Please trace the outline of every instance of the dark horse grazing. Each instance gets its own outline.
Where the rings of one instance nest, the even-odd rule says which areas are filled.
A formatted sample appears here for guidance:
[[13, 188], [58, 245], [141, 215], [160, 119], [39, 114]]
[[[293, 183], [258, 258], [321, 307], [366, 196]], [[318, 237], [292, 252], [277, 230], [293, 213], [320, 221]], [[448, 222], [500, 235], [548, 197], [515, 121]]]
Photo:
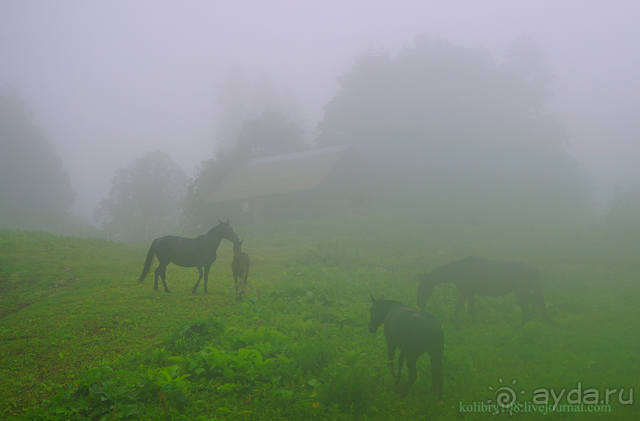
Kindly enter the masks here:
[[236, 293], [236, 299], [241, 300], [245, 290], [249, 271], [250, 261], [249, 255], [241, 250], [242, 240], [234, 244], [233, 252], [232, 271]]
[[529, 320], [534, 311], [540, 312], [546, 321], [550, 321], [546, 312], [538, 270], [520, 263], [496, 261], [474, 257], [469, 257], [446, 264], [435, 269], [431, 272], [422, 276], [419, 282], [417, 302], [419, 307], [423, 310], [432, 292], [434, 286], [441, 283], [450, 282], [455, 283], [459, 291], [456, 311], [456, 320], [459, 321], [460, 311], [466, 302], [470, 303], [469, 307], [473, 320], [475, 320], [474, 299], [475, 295], [484, 296], [499, 296], [514, 292], [518, 303], [523, 313], [523, 323]]
[[[369, 331], [374, 334], [379, 326], [384, 323], [384, 331], [387, 343], [388, 363], [392, 376], [396, 378], [396, 384], [400, 379], [401, 373], [405, 360], [409, 373], [409, 378], [407, 389], [415, 382], [417, 375], [416, 362], [419, 356], [426, 352], [431, 356], [432, 385], [439, 399], [442, 399], [443, 377], [443, 363], [444, 337], [440, 324], [435, 317], [430, 314], [418, 311], [408, 307], [396, 301], [379, 299], [375, 299], [371, 295], [372, 303]], [[397, 376], [394, 370], [394, 357], [396, 348], [400, 348]]]
[[139, 282], [143, 281], [149, 271], [154, 255], [158, 258], [159, 264], [155, 271], [154, 290], [158, 290], [158, 278], [161, 277], [164, 286], [165, 292], [169, 292], [166, 282], [166, 267], [170, 262], [185, 267], [197, 267], [199, 274], [198, 279], [191, 292], [195, 293], [204, 272], [204, 292], [207, 293], [208, 274], [211, 266], [216, 258], [216, 252], [223, 237], [237, 245], [239, 239], [227, 220], [210, 229], [206, 234], [193, 238], [187, 238], [175, 236], [166, 236], [155, 239], [149, 248], [142, 272], [139, 278]]

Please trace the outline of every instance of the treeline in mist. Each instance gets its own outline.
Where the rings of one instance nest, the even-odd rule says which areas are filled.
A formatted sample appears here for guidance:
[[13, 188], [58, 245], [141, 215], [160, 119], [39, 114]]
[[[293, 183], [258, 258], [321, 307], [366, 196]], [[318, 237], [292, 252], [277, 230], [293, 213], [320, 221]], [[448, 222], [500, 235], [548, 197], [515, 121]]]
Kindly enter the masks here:
[[50, 141], [42, 130], [36, 124], [33, 116], [28, 107], [14, 90], [3, 87], [0, 91], [0, 229], [31, 229], [48, 230], [56, 232], [77, 232], [81, 229], [89, 229], [71, 216], [70, 209], [74, 196], [71, 181]]
[[[225, 176], [251, 159], [338, 145], [350, 145], [349, 152], [341, 166], [348, 169], [333, 174], [319, 189], [308, 192], [275, 195], [264, 199], [268, 218], [343, 216], [357, 203], [359, 213], [371, 210], [417, 216], [425, 220], [459, 223], [508, 222], [581, 222], [594, 215], [588, 174], [567, 149], [571, 139], [561, 123], [547, 110], [552, 80], [541, 53], [533, 43], [524, 39], [514, 44], [503, 59], [498, 60], [482, 49], [465, 48], [420, 36], [413, 45], [394, 56], [381, 52], [370, 52], [357, 59], [351, 70], [339, 77], [339, 90], [329, 103], [311, 141], [287, 108], [276, 103], [239, 118], [237, 114], [218, 124], [225, 132], [216, 139], [220, 146], [215, 156], [202, 162], [191, 180], [170, 157], [160, 152], [149, 153], [117, 171], [111, 181], [111, 189], [95, 212], [101, 229], [113, 239], [140, 240], [172, 232], [194, 233], [210, 226], [218, 217], [238, 217], [241, 203], [212, 203], [211, 196]], [[70, 182], [46, 136], [36, 127], [26, 108], [11, 92], [3, 91], [0, 96], [0, 140], [1, 144], [0, 227], [47, 229], [69, 218], [68, 210], [73, 198]], [[640, 191], [623, 191], [612, 203], [607, 220], [618, 223], [637, 221], [640, 209]]]
[[414, 48], [405, 49], [395, 57], [373, 53], [360, 58], [352, 70], [341, 78], [341, 90], [326, 108], [325, 116], [320, 125], [319, 144], [353, 143], [366, 159], [367, 167], [360, 173], [362, 186], [372, 197], [417, 208], [428, 215], [460, 222], [514, 219], [519, 221], [575, 218], [584, 215], [588, 204], [588, 185], [584, 173], [565, 147], [569, 140], [561, 125], [545, 109], [550, 79], [540, 53], [532, 43], [524, 41], [514, 44], [504, 61], [498, 62], [484, 51], [453, 46], [448, 43], [419, 38]]

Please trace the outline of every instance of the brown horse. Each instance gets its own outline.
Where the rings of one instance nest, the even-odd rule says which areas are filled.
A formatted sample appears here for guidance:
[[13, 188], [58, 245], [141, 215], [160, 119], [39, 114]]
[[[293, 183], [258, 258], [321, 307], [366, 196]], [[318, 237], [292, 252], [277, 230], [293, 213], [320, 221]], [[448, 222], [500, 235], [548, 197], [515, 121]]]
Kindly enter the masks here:
[[143, 281], [149, 271], [154, 255], [158, 258], [159, 264], [155, 271], [154, 284], [154, 289], [158, 290], [158, 277], [162, 279], [165, 292], [170, 292], [166, 283], [166, 267], [170, 262], [185, 267], [194, 267], [198, 269], [199, 277], [192, 289], [194, 295], [204, 273], [204, 292], [207, 293], [208, 274], [211, 266], [216, 259], [216, 253], [220, 243], [223, 238], [237, 244], [239, 239], [227, 220], [210, 229], [206, 234], [193, 238], [187, 238], [175, 236], [166, 236], [155, 239], [149, 248], [142, 272], [139, 278], [139, 282]]
[[237, 300], [241, 300], [247, 284], [247, 279], [249, 271], [250, 261], [249, 255], [241, 250], [241, 246], [244, 240], [242, 240], [235, 244], [234, 245], [233, 252], [232, 271]]

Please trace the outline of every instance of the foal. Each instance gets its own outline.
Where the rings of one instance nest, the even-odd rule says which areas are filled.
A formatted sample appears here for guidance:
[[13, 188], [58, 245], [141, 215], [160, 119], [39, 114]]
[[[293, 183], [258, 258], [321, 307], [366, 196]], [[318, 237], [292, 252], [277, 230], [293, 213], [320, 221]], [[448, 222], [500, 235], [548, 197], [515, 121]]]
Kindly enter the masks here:
[[237, 300], [241, 300], [245, 290], [249, 271], [250, 261], [249, 255], [245, 252], [241, 251], [242, 240], [234, 244], [233, 252], [232, 271]]
[[[444, 338], [443, 332], [439, 323], [431, 314], [419, 312], [396, 301], [380, 299], [376, 300], [371, 295], [372, 303], [369, 331], [374, 334], [379, 326], [384, 323], [384, 329], [387, 345], [388, 365], [391, 371], [392, 376], [396, 378], [396, 385], [399, 381], [405, 360], [409, 373], [407, 389], [415, 382], [417, 375], [416, 363], [419, 356], [426, 352], [431, 356], [432, 385], [438, 398], [442, 400], [443, 376], [443, 360]], [[396, 348], [400, 348], [400, 353], [398, 361], [398, 373], [394, 372], [394, 357]]]

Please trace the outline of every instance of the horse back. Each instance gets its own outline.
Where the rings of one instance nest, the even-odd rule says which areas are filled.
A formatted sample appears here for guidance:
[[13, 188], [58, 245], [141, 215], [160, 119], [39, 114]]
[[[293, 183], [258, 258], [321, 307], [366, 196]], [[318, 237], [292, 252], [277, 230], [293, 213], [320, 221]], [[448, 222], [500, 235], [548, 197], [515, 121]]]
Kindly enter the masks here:
[[453, 282], [463, 291], [480, 295], [502, 295], [512, 292], [516, 292], [533, 288], [538, 288], [539, 276], [537, 269], [528, 266], [520, 262], [496, 261], [474, 257], [469, 257], [443, 266], [434, 271], [443, 282]]
[[172, 262], [178, 265], [187, 267], [196, 266], [202, 266], [209, 264], [215, 260], [217, 247], [208, 245], [203, 235], [195, 238], [189, 238], [170, 235], [155, 239], [153, 245], [156, 255], [161, 262]]

